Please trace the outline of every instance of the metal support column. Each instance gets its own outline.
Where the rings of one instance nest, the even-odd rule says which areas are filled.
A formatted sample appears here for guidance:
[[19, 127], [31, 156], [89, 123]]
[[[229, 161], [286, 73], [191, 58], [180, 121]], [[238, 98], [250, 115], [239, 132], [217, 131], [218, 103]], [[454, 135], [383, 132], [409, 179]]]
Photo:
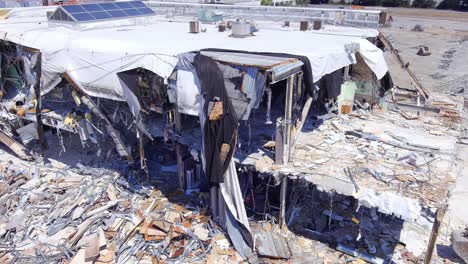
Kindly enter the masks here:
[[284, 174], [281, 180], [280, 202], [280, 211], [279, 222], [280, 228], [284, 228], [283, 227], [285, 223], [286, 201], [287, 190], [288, 176]]
[[265, 91], [267, 95], [267, 105], [266, 120], [265, 124], [272, 124], [271, 117], [271, 109], [272, 91], [271, 89], [268, 85], [265, 90]]
[[283, 164], [287, 164], [289, 162], [291, 150], [290, 151], [291, 143], [291, 126], [293, 98], [293, 96], [295, 80], [296, 75], [290, 75], [287, 80], [287, 84], [285, 102], [284, 131], [283, 135], [284, 137], [283, 141], [284, 147], [284, 149]]
[[282, 117], [278, 117], [276, 121], [275, 144], [275, 164], [279, 165], [283, 164], [284, 150], [284, 141], [283, 143], [284, 137], [284, 120]]
[[180, 144], [176, 144], [176, 145], [177, 165], [178, 177], [179, 187], [181, 190], [185, 190], [186, 189], [185, 174], [185, 168], [183, 158], [182, 147]]
[[41, 115], [42, 110], [41, 89], [40, 89], [42, 69], [42, 53], [38, 51], [37, 56], [37, 60], [35, 68], [36, 72], [36, 82], [34, 86], [34, 90], [37, 103], [36, 104], [36, 120], [37, 130], [39, 141], [41, 147], [42, 155], [44, 154], [44, 151], [48, 149], [48, 145], [46, 140], [45, 138], [43, 125], [42, 120], [42, 113]]
[[175, 130], [176, 132], [180, 132], [182, 129], [181, 115], [178, 110], [178, 108], [176, 105], [175, 108], [173, 112], [173, 119], [175, 126]]
[[[288, 77], [287, 82], [285, 102], [285, 109], [283, 141], [283, 164], [288, 164], [290, 159], [291, 151], [291, 126], [292, 113], [293, 99], [295, 80], [296, 75], [292, 75]], [[287, 192], [288, 175], [283, 175], [281, 182], [280, 203], [280, 207], [279, 224], [281, 228], [284, 226], [285, 222], [286, 200]]]

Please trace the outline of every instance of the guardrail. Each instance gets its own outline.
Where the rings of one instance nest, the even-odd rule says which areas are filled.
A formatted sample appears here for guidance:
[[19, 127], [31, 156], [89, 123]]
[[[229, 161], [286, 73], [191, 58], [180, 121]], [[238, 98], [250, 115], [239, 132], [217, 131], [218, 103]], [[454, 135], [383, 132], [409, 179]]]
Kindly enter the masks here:
[[172, 16], [184, 16], [197, 17], [198, 12], [204, 10], [223, 14], [225, 18], [237, 19], [242, 18], [253, 20], [292, 21], [297, 22], [303, 20], [311, 20], [309, 21], [320, 20], [330, 24], [359, 27], [364, 28], [379, 28], [379, 22], [382, 12], [379, 10], [364, 10], [344, 9], [322, 8], [292, 7], [256, 6], [234, 5], [210, 4], [186, 3], [148, 1], [147, 4], [154, 9], [157, 14], [162, 14]]

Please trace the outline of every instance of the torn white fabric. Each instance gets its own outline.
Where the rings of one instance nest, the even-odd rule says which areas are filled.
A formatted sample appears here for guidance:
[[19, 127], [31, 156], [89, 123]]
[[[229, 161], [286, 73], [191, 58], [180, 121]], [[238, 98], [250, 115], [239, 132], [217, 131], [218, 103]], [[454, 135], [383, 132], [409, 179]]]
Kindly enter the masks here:
[[126, 99], [126, 101], [131, 111], [131, 112], [135, 118], [139, 116], [141, 108], [140, 102], [136, 96], [131, 90], [125, 83], [124, 81], [119, 78], [120, 83], [122, 86], [124, 95]]
[[178, 112], [186, 114], [196, 116], [198, 115], [199, 109], [200, 93], [199, 95], [200, 88], [200, 84], [197, 76], [194, 72], [190, 71], [182, 70], [177, 70], [177, 83], [176, 88], [177, 100]]
[[245, 226], [250, 233], [249, 223], [245, 208], [241, 190], [240, 191], [240, 187], [234, 161], [232, 158], [226, 172], [224, 176], [224, 182], [219, 184], [222, 194], [228, 208], [231, 212], [235, 219]]
[[116, 73], [140, 67], [151, 71], [166, 79], [171, 75], [177, 63], [179, 55], [189, 52], [212, 48], [220, 48], [239, 51], [284, 53], [308, 57], [311, 63], [314, 82], [320, 80], [324, 75], [356, 62], [354, 54], [348, 54], [345, 50], [345, 45], [360, 43], [360, 52], [371, 69], [380, 77], [388, 70], [382, 52], [374, 45], [362, 37], [350, 35], [343, 29], [343, 35], [318, 33], [311, 31], [304, 32], [262, 28], [251, 37], [245, 38], [232, 38], [229, 31], [219, 32], [216, 25], [203, 25], [205, 32], [198, 34], [188, 34], [189, 22], [177, 22], [161, 21], [111, 27], [93, 27], [83, 31], [78, 27], [50, 24], [46, 21], [39, 23], [24, 18], [0, 21], [0, 38], [14, 43], [41, 50], [43, 57], [43, 83], [48, 83], [66, 70], [82, 84], [84, 90], [88, 95], [116, 100], [126, 100]]
[[383, 51], [378, 48], [374, 45], [365, 39], [361, 39], [359, 42], [360, 46], [360, 50], [359, 53], [363, 56], [364, 60], [369, 67], [374, 73], [379, 80], [387, 73], [388, 69], [384, 56]]

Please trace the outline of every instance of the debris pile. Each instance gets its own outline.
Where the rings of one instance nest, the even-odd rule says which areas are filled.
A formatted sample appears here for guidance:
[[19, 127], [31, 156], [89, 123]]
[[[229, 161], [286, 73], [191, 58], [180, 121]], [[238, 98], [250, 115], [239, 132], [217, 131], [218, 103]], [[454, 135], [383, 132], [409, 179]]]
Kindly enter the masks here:
[[238, 257], [220, 229], [206, 214], [208, 204], [202, 195], [188, 197], [177, 191], [165, 197], [160, 191], [144, 186], [130, 188], [127, 180], [120, 174], [106, 169], [92, 168], [79, 164], [74, 168], [69, 168], [65, 164], [57, 162], [43, 164], [6, 161], [0, 163], [0, 241], [1, 263], [46, 263], [59, 262], [82, 263], [123, 263], [140, 261], [153, 263], [170, 262], [200, 261], [208, 257], [229, 260]]
[[[248, 157], [265, 181], [268, 174], [278, 184], [285, 175], [290, 179], [288, 184], [293, 191], [287, 196], [286, 223], [293, 232], [328, 244], [340, 251], [365, 259], [372, 257], [374, 261], [402, 260], [415, 261], [422, 258], [427, 246], [436, 211], [446, 203], [448, 193], [458, 172], [455, 157], [457, 150], [457, 142], [460, 135], [460, 122], [456, 121], [460, 116], [463, 103], [434, 95], [427, 108], [438, 110], [433, 112], [425, 111], [422, 107], [415, 110], [407, 108], [404, 116], [400, 110], [391, 108], [389, 103], [387, 111], [359, 109], [347, 115], [335, 115], [319, 116], [306, 121], [301, 134], [297, 137], [291, 163], [283, 165], [273, 165], [273, 161], [263, 152], [254, 153]], [[257, 200], [262, 198], [262, 194], [258, 192], [254, 195]], [[271, 203], [271, 198], [267, 197], [270, 210], [274, 208]], [[263, 205], [257, 204], [257, 210]]]
[[413, 27], [412, 31], [415, 32], [422, 32], [424, 31], [424, 27], [422, 25], [418, 24], [417, 24]]
[[[398, 113], [390, 112], [367, 112], [363, 114], [354, 112], [347, 116], [339, 116], [329, 120], [307, 121], [304, 127], [305, 132], [299, 136], [291, 164], [280, 166], [265, 166], [263, 161], [268, 157], [261, 153], [251, 154], [252, 160], [256, 161], [257, 170], [272, 173], [276, 175], [288, 175], [295, 178], [310, 178], [312, 182], [318, 183], [329, 190], [334, 189], [338, 192], [348, 195], [362, 191], [363, 186], [379, 192], [392, 191], [413, 198], [426, 204], [436, 205], [445, 199], [449, 183], [453, 181], [453, 174], [450, 169], [458, 133], [445, 122], [439, 118], [430, 116], [421, 116], [417, 119], [405, 120]], [[373, 126], [376, 122], [380, 126]]]
[[377, 208], [368, 208], [360, 205], [357, 200], [349, 196], [344, 196], [334, 192], [321, 192], [313, 185], [304, 181], [299, 181], [294, 184], [295, 193], [291, 194], [291, 200], [295, 202], [293, 206], [289, 208], [289, 216], [288, 220], [291, 228], [295, 232], [327, 242], [331, 244], [337, 243], [337, 249], [346, 247], [364, 255], [374, 256], [375, 259], [390, 259], [399, 257], [394, 253], [403, 248], [398, 248], [398, 244], [400, 240], [400, 234], [403, 224], [403, 220], [378, 212]]
[[468, 262], [468, 227], [464, 229], [466, 230], [462, 230], [454, 231], [452, 234], [452, 241], [454, 250], [463, 261]]

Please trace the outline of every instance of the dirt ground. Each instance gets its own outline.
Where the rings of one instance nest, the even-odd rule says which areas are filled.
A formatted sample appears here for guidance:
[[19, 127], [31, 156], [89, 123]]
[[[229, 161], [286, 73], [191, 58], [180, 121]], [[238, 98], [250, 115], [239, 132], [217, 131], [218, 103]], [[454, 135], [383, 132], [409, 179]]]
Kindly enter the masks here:
[[[462, 94], [468, 97], [468, 57], [468, 13], [449, 11], [418, 9], [411, 9], [395, 8], [386, 10], [393, 19], [393, 23], [388, 27], [380, 29], [389, 39], [405, 60], [410, 63], [410, 66], [425, 88], [430, 91], [457, 94]], [[387, 60], [396, 84], [401, 87], [412, 87], [409, 81], [408, 75], [404, 73], [394, 59], [392, 59], [390, 54], [387, 54]], [[421, 46], [426, 46], [430, 49], [432, 54], [429, 56], [419, 56], [416, 54]], [[423, 31], [416, 31], [414, 30], [417, 25]]]
[[409, 17], [416, 18], [414, 17], [431, 19], [435, 18], [443, 20], [468, 20], [468, 12], [461, 12], [449, 10], [428, 9], [416, 8], [389, 8], [384, 10], [393, 16], [404, 17]]

